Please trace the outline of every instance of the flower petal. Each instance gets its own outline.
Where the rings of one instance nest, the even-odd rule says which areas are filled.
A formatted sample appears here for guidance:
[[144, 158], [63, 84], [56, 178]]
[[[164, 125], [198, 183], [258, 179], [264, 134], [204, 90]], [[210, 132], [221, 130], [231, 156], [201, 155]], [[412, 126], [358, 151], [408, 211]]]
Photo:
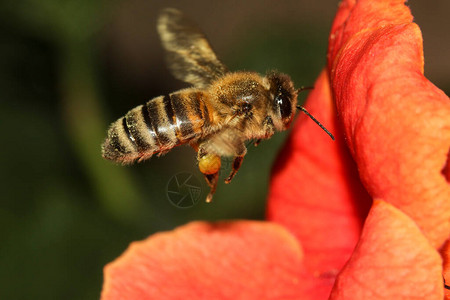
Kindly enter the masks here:
[[329, 67], [332, 90], [335, 97], [337, 109], [342, 121], [346, 140], [357, 165], [362, 182], [372, 197], [390, 202], [413, 218], [436, 248], [440, 247], [447, 238], [450, 231], [450, 188], [448, 174], [448, 157], [450, 146], [450, 102], [448, 97], [423, 76], [423, 59], [422, 40], [420, 30], [416, 24], [412, 23], [409, 10], [401, 1], [365, 1], [346, 1], [342, 5], [345, 9], [333, 26], [333, 33], [330, 39]]
[[323, 71], [316, 82], [314, 90], [309, 94], [305, 107], [335, 135], [337, 140], [333, 141], [321, 128], [305, 115], [299, 115], [287, 144], [279, 155], [272, 175], [267, 214], [268, 219], [283, 225], [291, 231], [302, 244], [306, 255], [305, 264], [312, 273], [325, 277], [329, 277], [329, 288], [331, 289], [334, 277], [350, 256], [359, 236], [363, 221], [370, 206], [371, 200], [360, 183], [353, 161], [337, 128], [335, 112], [331, 97], [327, 73]]
[[441, 257], [424, 236], [413, 220], [399, 210], [386, 202], [378, 200], [374, 204], [368, 216], [359, 242], [351, 258], [339, 275], [329, 300], [376, 299], [391, 300], [414, 299], [439, 300], [443, 298]]
[[105, 279], [101, 299], [283, 299], [316, 299], [318, 295], [324, 297], [319, 281], [306, 273], [302, 265], [303, 254], [296, 239], [280, 226], [272, 223], [251, 221], [238, 221], [217, 223], [194, 222], [170, 232], [156, 234], [141, 242], [134, 242], [123, 255], [105, 267]]
[[[405, 0], [348, 0], [340, 2], [332, 27], [329, 40], [328, 57], [329, 63], [334, 62], [338, 53], [346, 42], [355, 35], [367, 30], [371, 31], [389, 25], [406, 23], [410, 23], [414, 20], [409, 8], [404, 5]], [[332, 69], [331, 64], [328, 69]]]

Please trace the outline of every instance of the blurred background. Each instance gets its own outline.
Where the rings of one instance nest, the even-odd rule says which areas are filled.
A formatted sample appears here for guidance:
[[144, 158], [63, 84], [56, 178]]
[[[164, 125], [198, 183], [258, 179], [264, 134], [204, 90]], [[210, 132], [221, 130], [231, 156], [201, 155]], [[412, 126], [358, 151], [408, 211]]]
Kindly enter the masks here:
[[[140, 240], [157, 231], [169, 230], [193, 220], [244, 219], [263, 219], [271, 165], [287, 134], [281, 133], [255, 147], [251, 145], [240, 171], [230, 186], [220, 182], [212, 204], [203, 203], [208, 189], [196, 165], [195, 152], [189, 147], [179, 147], [160, 158], [154, 158], [144, 163], [126, 167], [116, 165], [101, 158], [100, 147], [110, 123], [123, 115], [130, 109], [155, 97], [187, 86], [170, 75], [165, 65], [155, 26], [158, 11], [165, 6], [179, 8], [192, 18], [205, 32], [218, 55], [232, 70], [253, 70], [262, 73], [274, 69], [290, 74], [297, 86], [310, 86], [324, 66], [328, 34], [337, 6], [338, 0], [268, 1], [166, 1], [22, 0], [18, 1], [3, 1], [0, 6], [0, 129], [3, 143], [0, 152], [0, 299], [98, 299], [101, 290], [103, 266], [121, 254], [131, 241]], [[448, 37], [450, 2], [446, 0], [410, 1], [409, 5], [424, 34], [425, 75], [448, 94], [450, 90], [450, 41]], [[230, 161], [224, 160], [223, 180], [230, 168]]]

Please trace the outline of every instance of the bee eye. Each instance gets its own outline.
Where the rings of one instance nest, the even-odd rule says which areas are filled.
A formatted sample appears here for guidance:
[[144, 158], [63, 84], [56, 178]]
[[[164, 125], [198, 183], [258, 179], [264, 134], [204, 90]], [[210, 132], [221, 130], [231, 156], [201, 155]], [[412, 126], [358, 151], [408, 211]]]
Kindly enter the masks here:
[[282, 94], [278, 94], [275, 98], [275, 102], [278, 107], [279, 105], [280, 112], [282, 119], [289, 118], [290, 118], [292, 111], [291, 101], [290, 100], [286, 95]]

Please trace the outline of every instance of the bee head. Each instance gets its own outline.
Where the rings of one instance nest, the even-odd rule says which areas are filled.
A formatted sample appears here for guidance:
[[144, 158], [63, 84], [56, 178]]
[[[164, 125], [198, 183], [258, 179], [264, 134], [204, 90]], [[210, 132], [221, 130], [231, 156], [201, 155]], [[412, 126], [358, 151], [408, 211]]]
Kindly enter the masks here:
[[[270, 95], [273, 100], [272, 104], [273, 112], [275, 115], [274, 122], [275, 127], [279, 130], [284, 130], [288, 128], [294, 117], [296, 111], [297, 99], [297, 91], [294, 87], [293, 83], [289, 76], [281, 73], [271, 72], [266, 77], [269, 83], [270, 87]], [[277, 119], [280, 122], [276, 122]]]
[[272, 102], [273, 123], [276, 129], [282, 131], [288, 128], [294, 117], [296, 110], [298, 109], [304, 112], [309, 117], [333, 139], [335, 139], [333, 135], [314, 117], [302, 106], [297, 105], [297, 94], [301, 91], [313, 88], [311, 87], [303, 87], [299, 89], [295, 89], [292, 81], [289, 76], [280, 73], [272, 72], [265, 76], [269, 84], [269, 91]]

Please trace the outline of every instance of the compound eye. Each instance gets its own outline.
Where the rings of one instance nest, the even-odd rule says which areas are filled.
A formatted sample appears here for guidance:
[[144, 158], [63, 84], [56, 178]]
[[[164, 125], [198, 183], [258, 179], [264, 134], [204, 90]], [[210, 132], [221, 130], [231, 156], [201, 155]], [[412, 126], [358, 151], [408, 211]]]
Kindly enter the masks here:
[[292, 108], [290, 99], [285, 95], [281, 93], [275, 97], [275, 103], [279, 106], [281, 118], [283, 119], [290, 118], [292, 113]]

